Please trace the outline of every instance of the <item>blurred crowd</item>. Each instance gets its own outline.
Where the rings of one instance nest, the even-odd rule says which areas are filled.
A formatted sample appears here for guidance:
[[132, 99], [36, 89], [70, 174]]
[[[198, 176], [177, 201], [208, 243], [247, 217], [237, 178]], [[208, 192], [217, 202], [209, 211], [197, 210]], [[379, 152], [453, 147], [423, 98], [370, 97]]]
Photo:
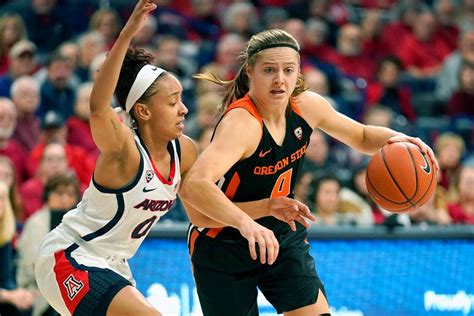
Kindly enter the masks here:
[[[240, 65], [239, 55], [252, 34], [264, 29], [281, 28], [293, 35], [301, 45], [301, 67], [308, 89], [324, 96], [339, 112], [367, 124], [387, 126], [421, 138], [434, 149], [441, 167], [437, 192], [426, 205], [408, 214], [392, 214], [376, 206], [368, 196], [365, 180], [368, 158], [314, 130], [294, 196], [309, 205], [318, 218], [316, 225], [387, 226], [474, 224], [474, 0], [468, 0], [262, 0], [248, 1], [226, 0], [157, 0], [158, 8], [134, 40], [134, 45], [143, 47], [156, 55], [156, 65], [175, 74], [183, 85], [183, 100], [189, 109], [185, 132], [204, 149], [210, 140], [221, 95], [218, 86], [205, 82], [196, 82], [192, 76], [199, 72], [211, 71], [222, 79], [232, 79]], [[36, 294], [33, 273], [33, 256], [42, 237], [59, 223], [65, 212], [76, 205], [90, 181], [98, 153], [89, 128], [89, 99], [95, 75], [134, 6], [134, 0], [0, 0], [0, 289], [0, 314], [6, 300], [19, 308], [33, 307], [33, 315], [55, 315]], [[162, 221], [188, 221], [179, 202], [174, 208]]]

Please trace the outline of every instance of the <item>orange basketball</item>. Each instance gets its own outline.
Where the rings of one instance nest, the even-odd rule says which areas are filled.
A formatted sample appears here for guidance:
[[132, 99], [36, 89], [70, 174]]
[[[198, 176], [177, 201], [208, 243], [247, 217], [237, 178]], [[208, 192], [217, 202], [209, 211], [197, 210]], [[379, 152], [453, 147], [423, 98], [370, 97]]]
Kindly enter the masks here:
[[373, 201], [385, 210], [402, 213], [410, 211], [419, 207], [429, 200], [434, 193], [437, 183], [435, 171], [430, 158], [422, 154], [417, 145], [405, 141], [386, 145], [373, 155], [367, 167], [366, 182], [368, 191]]

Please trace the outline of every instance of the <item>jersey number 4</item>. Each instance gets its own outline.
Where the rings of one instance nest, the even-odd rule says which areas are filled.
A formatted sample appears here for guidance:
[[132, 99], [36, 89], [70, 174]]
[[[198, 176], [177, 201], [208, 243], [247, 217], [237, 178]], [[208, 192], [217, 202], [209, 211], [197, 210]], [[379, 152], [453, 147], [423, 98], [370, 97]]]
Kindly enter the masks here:
[[271, 194], [271, 198], [274, 198], [288, 196], [290, 192], [291, 186], [292, 170], [293, 172], [292, 168], [291, 168], [280, 175], [276, 181]]

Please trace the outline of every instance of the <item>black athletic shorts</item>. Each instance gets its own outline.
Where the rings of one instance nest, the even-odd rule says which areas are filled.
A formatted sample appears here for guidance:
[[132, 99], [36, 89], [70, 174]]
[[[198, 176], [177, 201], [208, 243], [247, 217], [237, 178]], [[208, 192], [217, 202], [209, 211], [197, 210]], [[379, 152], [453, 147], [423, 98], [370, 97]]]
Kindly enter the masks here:
[[309, 252], [310, 247], [306, 239], [306, 230], [300, 229], [296, 232], [291, 232], [278, 238], [280, 246], [279, 254], [277, 260], [271, 265], [266, 264], [262, 265], [259, 260], [251, 260], [247, 241], [243, 238], [228, 240], [213, 238], [192, 228], [189, 233], [189, 246], [193, 268], [193, 273], [202, 310], [205, 316], [237, 316], [258, 315], [257, 296], [257, 286], [279, 313], [294, 310], [315, 303], [320, 288], [324, 294], [324, 288], [317, 274], [314, 261]]

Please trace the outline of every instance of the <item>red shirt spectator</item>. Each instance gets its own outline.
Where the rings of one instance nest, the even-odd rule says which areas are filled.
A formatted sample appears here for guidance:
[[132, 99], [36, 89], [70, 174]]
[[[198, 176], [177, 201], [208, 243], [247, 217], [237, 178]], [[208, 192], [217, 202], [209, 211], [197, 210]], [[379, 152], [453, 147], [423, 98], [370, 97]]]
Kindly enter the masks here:
[[454, 224], [463, 224], [474, 225], [474, 213], [470, 213], [466, 212], [466, 211], [460, 203], [454, 203], [448, 205], [448, 210]]
[[[91, 162], [85, 150], [77, 146], [66, 144], [63, 146], [65, 147], [66, 157], [69, 165], [75, 172], [79, 181], [83, 184], [88, 185], [91, 179], [93, 168], [90, 164]], [[40, 143], [32, 150], [28, 158], [28, 166], [30, 171], [35, 172], [37, 169], [39, 164], [44, 150], [46, 145], [45, 143]]]
[[407, 71], [416, 77], [422, 77], [431, 76], [437, 73], [441, 67], [444, 58], [451, 52], [450, 48], [436, 32], [436, 28], [434, 16], [431, 12], [427, 11], [418, 15], [417, 23], [414, 24], [413, 30], [413, 34], [408, 34], [402, 39], [398, 49], [398, 54], [404, 65]]
[[27, 181], [21, 185], [19, 190], [24, 204], [23, 212], [24, 216], [23, 220], [25, 221], [33, 214], [42, 207], [43, 203], [42, 197], [43, 195], [44, 184], [42, 182], [39, 178], [32, 178]]
[[42, 122], [42, 140], [30, 153], [28, 159], [28, 169], [31, 174], [35, 174], [46, 146], [51, 143], [57, 142], [63, 145], [64, 147], [68, 164], [75, 172], [77, 177], [81, 184], [88, 185], [92, 175], [93, 167], [86, 151], [80, 147], [66, 143], [67, 135], [67, 131], [64, 120], [60, 114], [51, 111], [47, 112]]
[[0, 143], [0, 154], [9, 157], [12, 161], [15, 167], [16, 172], [18, 181], [18, 183], [21, 183], [28, 179], [30, 174], [27, 168], [27, 161], [26, 159], [28, 154], [22, 145], [16, 141], [12, 139], [6, 141], [3, 145], [3, 147]]

